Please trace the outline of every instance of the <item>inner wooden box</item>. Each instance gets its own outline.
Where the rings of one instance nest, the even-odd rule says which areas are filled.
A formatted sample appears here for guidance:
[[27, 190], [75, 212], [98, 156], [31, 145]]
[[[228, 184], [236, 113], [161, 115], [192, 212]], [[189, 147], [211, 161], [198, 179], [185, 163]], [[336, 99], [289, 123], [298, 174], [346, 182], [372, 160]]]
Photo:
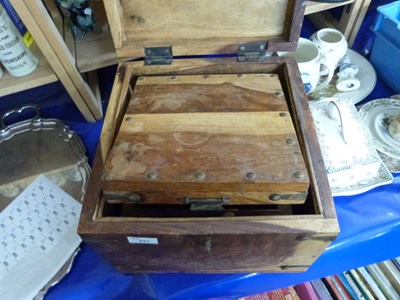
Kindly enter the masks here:
[[108, 202], [124, 197], [135, 198], [137, 204], [191, 204], [192, 210], [216, 210], [222, 210], [221, 204], [299, 204], [305, 201], [309, 187], [309, 179], [305, 163], [279, 78], [276, 74], [262, 74], [251, 74], [186, 75], [139, 77], [133, 89], [132, 95], [113, 146], [104, 166], [103, 175], [103, 191], [107, 196]]

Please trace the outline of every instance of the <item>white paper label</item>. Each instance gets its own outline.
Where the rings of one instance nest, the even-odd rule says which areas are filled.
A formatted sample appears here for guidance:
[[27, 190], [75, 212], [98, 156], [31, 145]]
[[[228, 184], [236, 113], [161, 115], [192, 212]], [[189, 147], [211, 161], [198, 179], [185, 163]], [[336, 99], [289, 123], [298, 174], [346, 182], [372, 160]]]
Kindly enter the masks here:
[[158, 245], [158, 240], [157, 238], [145, 237], [127, 237], [129, 243], [134, 244], [147, 244]]
[[21, 35], [10, 19], [5, 11], [0, 8], [0, 60], [2, 64], [12, 76], [16, 76], [17, 77], [26, 75], [32, 72], [38, 66], [38, 59], [32, 54], [30, 50], [25, 44]]
[[44, 176], [40, 175], [17, 197], [0, 213], [0, 299], [33, 299], [44, 285], [58, 272], [80, 243], [81, 239], [77, 233], [77, 229], [82, 205]]

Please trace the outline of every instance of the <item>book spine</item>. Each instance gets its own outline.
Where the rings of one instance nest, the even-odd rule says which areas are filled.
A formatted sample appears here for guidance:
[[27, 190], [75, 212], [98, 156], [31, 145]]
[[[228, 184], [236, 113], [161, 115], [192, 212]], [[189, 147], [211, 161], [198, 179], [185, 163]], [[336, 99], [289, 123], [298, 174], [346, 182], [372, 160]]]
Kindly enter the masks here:
[[398, 270], [400, 270], [400, 258], [395, 258], [391, 260]]
[[384, 294], [387, 298], [387, 299], [391, 299], [395, 300], [400, 299], [400, 297], [393, 287], [392, 286], [381, 270], [374, 264], [375, 265], [370, 265], [366, 267], [367, 270], [371, 275]]
[[388, 260], [389, 261], [384, 261], [380, 263], [378, 263], [378, 266], [388, 279], [389, 281], [397, 292], [398, 293], [400, 293], [400, 272], [396, 267], [392, 261]]
[[310, 282], [304, 282], [304, 283], [296, 285], [294, 287], [297, 293], [301, 300], [310, 300], [319, 299], [317, 295]]
[[316, 279], [318, 280], [313, 280], [312, 279], [311, 284], [315, 291], [317, 295], [319, 300], [333, 300], [333, 299], [329, 292], [323, 283], [321, 279]]
[[345, 287], [352, 299], [366, 300], [364, 299], [366, 299], [354, 282], [349, 274], [346, 275], [345, 273], [338, 274], [339, 279]]
[[330, 276], [331, 279], [333, 283], [336, 287], [340, 294], [342, 298], [343, 299], [348, 300], [352, 300], [352, 299], [350, 295], [344, 286], [341, 282], [338, 276], [336, 275], [332, 275], [334, 276]]
[[371, 289], [377, 299], [386, 299], [385, 295], [384, 295], [379, 287], [375, 282], [371, 275], [369, 273], [364, 267], [361, 267], [356, 270], [358, 270], [365, 281]]
[[371, 292], [365, 284], [363, 280], [361, 278], [359, 274], [356, 270], [350, 270], [349, 273], [351, 277], [356, 284], [359, 289], [367, 300], [372, 300], [376, 299], [372, 294]]
[[333, 298], [333, 299], [338, 300], [344, 300], [344, 299], [340, 293], [338, 289], [333, 282], [331, 278], [332, 277], [327, 276], [327, 277], [322, 278], [322, 280], [328, 290], [331, 294]]
[[286, 287], [263, 293], [250, 296], [245, 296], [247, 297], [240, 298], [240, 300], [301, 300], [293, 286], [289, 286], [291, 287]]

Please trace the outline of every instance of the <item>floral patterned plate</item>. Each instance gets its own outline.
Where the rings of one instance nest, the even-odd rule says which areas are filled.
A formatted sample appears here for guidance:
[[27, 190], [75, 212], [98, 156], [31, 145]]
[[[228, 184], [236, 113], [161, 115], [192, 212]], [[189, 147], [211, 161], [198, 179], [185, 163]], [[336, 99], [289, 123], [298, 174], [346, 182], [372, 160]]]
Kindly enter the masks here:
[[384, 163], [390, 171], [392, 174], [400, 173], [400, 160], [389, 156], [379, 151], [378, 152], [379, 156], [380, 156]]
[[389, 132], [388, 127], [389, 126], [391, 117], [393, 117], [397, 115], [400, 115], [400, 106], [398, 109], [394, 108], [389, 111], [385, 110], [381, 113], [377, 115], [374, 125], [375, 125], [375, 129], [380, 138], [387, 144], [392, 147], [396, 149], [400, 149], [400, 142], [393, 138]]
[[385, 127], [384, 122], [385, 118], [392, 115], [397, 112], [400, 115], [400, 100], [384, 98], [371, 101], [362, 106], [359, 111], [360, 115], [364, 121], [371, 134], [374, 144], [377, 150], [393, 158], [400, 159], [400, 147], [396, 147], [395, 140], [391, 138]]

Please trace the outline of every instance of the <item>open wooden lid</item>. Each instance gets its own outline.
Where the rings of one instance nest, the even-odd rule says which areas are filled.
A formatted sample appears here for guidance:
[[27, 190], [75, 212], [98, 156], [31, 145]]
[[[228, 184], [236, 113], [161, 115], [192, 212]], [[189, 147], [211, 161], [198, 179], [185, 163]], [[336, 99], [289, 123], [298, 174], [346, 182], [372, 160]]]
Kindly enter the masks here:
[[237, 54], [239, 45], [250, 43], [258, 43], [265, 46], [267, 51], [291, 51], [295, 50], [300, 33], [306, 5], [306, 0], [215, 0], [211, 1], [185, 0], [172, 0], [168, 1], [156, 0], [104, 0], [105, 7], [118, 57], [144, 57], [145, 48], [154, 47], [172, 47], [173, 56], [217, 54]]

